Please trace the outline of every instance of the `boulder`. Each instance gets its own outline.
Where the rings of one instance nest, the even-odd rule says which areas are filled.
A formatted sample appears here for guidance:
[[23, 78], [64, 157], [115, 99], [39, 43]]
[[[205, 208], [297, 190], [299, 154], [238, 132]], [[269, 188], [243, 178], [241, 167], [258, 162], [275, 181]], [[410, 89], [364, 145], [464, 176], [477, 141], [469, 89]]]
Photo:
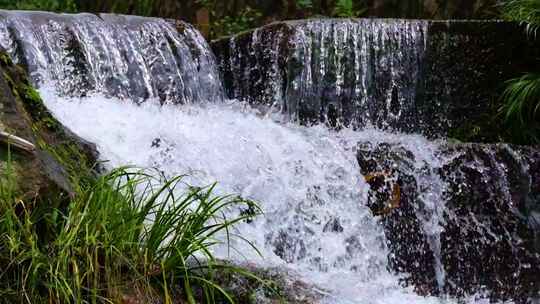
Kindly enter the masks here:
[[240, 267], [244, 273], [248, 272], [253, 275], [249, 276], [232, 271], [223, 270], [216, 274], [216, 281], [222, 285], [235, 299], [237, 303], [256, 304], [256, 303], [271, 304], [285, 303], [296, 304], [312, 304], [325, 303], [324, 298], [328, 293], [319, 287], [304, 282], [298, 274], [293, 271], [280, 267], [262, 268], [252, 264], [243, 263], [239, 265], [230, 265], [233, 267]]
[[[59, 123], [45, 107], [37, 92], [31, 85], [23, 68], [14, 64], [4, 52], [0, 52], [0, 131], [5, 135], [0, 143], [0, 175], [5, 182], [9, 176], [10, 184], [17, 188], [12, 190], [21, 198], [29, 201], [40, 200], [47, 200], [48, 195], [62, 193], [73, 196], [74, 192], [71, 178], [82, 178], [86, 175], [93, 174], [97, 156], [97, 151], [94, 145], [83, 140]], [[22, 141], [32, 148], [24, 149], [17, 145], [17, 141]]]
[[[449, 294], [460, 297], [482, 293], [494, 300], [513, 300], [517, 303], [526, 303], [531, 299], [540, 299], [540, 184], [540, 149], [536, 147], [521, 147], [502, 144], [447, 144], [442, 146], [436, 155], [441, 161], [436, 165], [424, 163], [404, 147], [398, 144], [379, 144], [361, 143], [358, 147], [358, 159], [362, 172], [370, 185], [369, 207], [379, 216], [384, 227], [390, 252], [388, 266], [396, 273], [408, 273], [403, 283], [415, 286], [418, 292], [425, 294]], [[400, 189], [398, 197], [392, 188]]]

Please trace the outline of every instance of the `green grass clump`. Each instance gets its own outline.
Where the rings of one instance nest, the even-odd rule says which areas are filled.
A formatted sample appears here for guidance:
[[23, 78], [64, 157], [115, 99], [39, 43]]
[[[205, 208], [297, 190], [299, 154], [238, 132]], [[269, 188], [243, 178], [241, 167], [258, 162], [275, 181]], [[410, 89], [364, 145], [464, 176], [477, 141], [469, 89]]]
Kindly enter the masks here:
[[228, 230], [235, 224], [253, 216], [241, 215], [230, 219], [225, 216], [225, 211], [232, 207], [249, 208], [259, 210], [253, 202], [234, 196], [215, 196], [213, 187], [191, 187], [184, 184], [181, 176], [170, 179], [152, 176], [142, 171], [134, 172], [125, 168], [117, 169], [94, 180], [85, 180], [78, 185], [77, 194], [68, 200], [67, 204], [47, 204], [34, 201], [30, 202], [21, 200], [16, 192], [10, 167], [0, 173], [0, 266], [0, 299], [6, 303], [124, 303], [131, 298], [147, 303], [172, 303], [180, 299], [188, 303], [213, 303], [217, 301], [234, 302], [233, 298], [213, 280], [216, 270], [249, 273], [221, 263], [214, 258], [211, 248], [221, 242], [216, 237], [218, 233], [224, 233], [228, 239], [234, 235]]
[[540, 143], [540, 73], [529, 73], [521, 77], [509, 80], [507, 83], [507, 87], [502, 96], [503, 105], [500, 110], [501, 114], [505, 116], [505, 121], [513, 137], [517, 143]]
[[502, 9], [503, 17], [509, 20], [521, 22], [527, 24], [527, 32], [531, 35], [536, 36], [537, 31], [540, 27], [540, 1], [536, 0], [509, 0], [502, 3]]

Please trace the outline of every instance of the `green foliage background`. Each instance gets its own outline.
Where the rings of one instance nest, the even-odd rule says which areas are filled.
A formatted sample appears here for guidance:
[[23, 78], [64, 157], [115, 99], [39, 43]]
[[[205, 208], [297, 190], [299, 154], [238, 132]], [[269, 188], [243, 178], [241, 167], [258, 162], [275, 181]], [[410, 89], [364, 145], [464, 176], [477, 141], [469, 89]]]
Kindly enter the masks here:
[[491, 18], [497, 16], [496, 0], [341, 0], [95, 0], [91, 1], [85, 0], [0, 0], [0, 8], [8, 9], [43, 10], [61, 12], [74, 12], [79, 11], [99, 13], [104, 12], [182, 19], [191, 23], [197, 24], [197, 12], [203, 8], [207, 9], [210, 20], [210, 38], [214, 38], [224, 35], [235, 33], [273, 21], [277, 20], [307, 18], [314, 16], [349, 17], [369, 16], [399, 18], [459, 19], [484, 18]]
[[[513, 142], [523, 144], [540, 144], [540, 71], [532, 71], [518, 78], [512, 79], [507, 82], [507, 87], [501, 98], [502, 104], [499, 110], [499, 117], [502, 117], [508, 131], [510, 137]], [[512, 21], [517, 21], [525, 24], [529, 39], [534, 40], [540, 39], [537, 32], [540, 28], [540, 1], [536, 0], [510, 0], [503, 3], [502, 8], [502, 13], [505, 18]]]
[[39, 10], [61, 12], [77, 12], [77, 5], [75, 0], [0, 0], [0, 7], [5, 9], [22, 10]]
[[510, 0], [503, 3], [502, 8], [502, 13], [505, 18], [509, 20], [518, 21], [527, 24], [527, 30], [530, 35], [536, 35], [536, 33], [540, 27], [540, 1], [536, 0]]

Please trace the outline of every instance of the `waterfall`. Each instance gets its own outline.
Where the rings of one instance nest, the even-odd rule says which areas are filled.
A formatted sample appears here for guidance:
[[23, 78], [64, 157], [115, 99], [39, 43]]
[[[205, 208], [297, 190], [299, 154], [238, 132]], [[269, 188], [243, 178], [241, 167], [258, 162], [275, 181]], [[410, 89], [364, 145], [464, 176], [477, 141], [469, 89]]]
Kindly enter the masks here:
[[[324, 295], [323, 303], [341, 304], [400, 303], [487, 303], [482, 288], [487, 284], [482, 276], [467, 288], [467, 275], [459, 263], [449, 264], [460, 252], [451, 251], [456, 236], [447, 234], [448, 229], [461, 231], [458, 224], [468, 211], [467, 199], [478, 196], [466, 178], [485, 175], [490, 170], [502, 175], [507, 182], [494, 185], [503, 195], [498, 207], [517, 201], [509, 181], [522, 180], [525, 196], [536, 189], [530, 173], [537, 167], [530, 150], [453, 146], [442, 140], [432, 141], [419, 134], [407, 134], [387, 131], [398, 125], [413, 133], [422, 122], [416, 112], [427, 34], [425, 21], [369, 20], [322, 20], [270, 25], [271, 30], [256, 30], [215, 44], [225, 43], [228, 54], [219, 53], [217, 59], [199, 33], [188, 24], [161, 19], [111, 15], [62, 15], [46, 13], [0, 11], [0, 46], [29, 71], [47, 106], [62, 123], [84, 138], [95, 143], [108, 167], [127, 165], [156, 168], [167, 175], [189, 174], [186, 181], [196, 185], [207, 185], [217, 181], [219, 193], [234, 193], [260, 202], [264, 215], [249, 223], [241, 223], [236, 232], [253, 242], [264, 253], [261, 259], [244, 242], [233, 243], [234, 250], [217, 249], [216, 255], [240, 263], [254, 263], [259, 267], [277, 267], [294, 272]], [[514, 252], [518, 228], [501, 236]], [[477, 227], [488, 227], [480, 216], [466, 226], [474, 233]], [[484, 254], [496, 247], [490, 240], [482, 238]], [[506, 168], [518, 164], [521, 169], [516, 178]], [[519, 265], [534, 265], [535, 257], [527, 256]], [[466, 243], [467, 255], [476, 257], [477, 252]], [[488, 163], [480, 164], [488, 150]], [[342, 127], [336, 130], [318, 122]], [[221, 81], [217, 62], [224, 76]], [[295, 121], [310, 122], [300, 126]]]
[[81, 96], [100, 94], [140, 103], [149, 99], [158, 100], [162, 103], [183, 103], [222, 100], [222, 89], [213, 56], [204, 39], [192, 26], [182, 22], [128, 16], [79, 14], [75, 15], [27, 12], [0, 11], [0, 47], [7, 51], [15, 61], [26, 67], [35, 83], [38, 87], [50, 81], [55, 82], [55, 88], [60, 95]]
[[[206, 185], [219, 180], [218, 191], [225, 193], [236, 193], [261, 203], [265, 215], [251, 223], [242, 223], [238, 230], [243, 236], [252, 241], [263, 254], [263, 260], [244, 242], [233, 242], [233, 249], [228, 256], [227, 250], [219, 251], [220, 256], [241, 263], [248, 261], [263, 267], [282, 267], [296, 272], [306, 281], [317, 285], [330, 295], [325, 303], [402, 303], [403, 298], [415, 303], [437, 303], [437, 299], [418, 296], [409, 288], [399, 287], [399, 276], [388, 273], [388, 250], [382, 228], [367, 206], [369, 187], [365, 182], [355, 157], [357, 142], [397, 141], [410, 147], [414, 145], [427, 145], [437, 150], [438, 146], [419, 136], [400, 137], [375, 130], [334, 132], [322, 126], [308, 127], [277, 123], [271, 119], [259, 117], [255, 111], [234, 103], [207, 105], [187, 105], [180, 108], [171, 105], [159, 106], [152, 102], [139, 106], [96, 96], [88, 99], [59, 98], [54, 93], [41, 90], [48, 106], [68, 126], [85, 138], [95, 143], [109, 161], [108, 166], [131, 165], [155, 167], [170, 175], [189, 172], [189, 182], [198, 185]], [[419, 160], [431, 161], [431, 154], [417, 148]]]
[[332, 125], [363, 127], [369, 125], [386, 128], [399, 126], [403, 129], [412, 128], [422, 123], [418, 121], [416, 101], [417, 88], [421, 73], [427, 36], [427, 21], [412, 21], [363, 19], [338, 21], [334, 19], [321, 19], [270, 25], [264, 30], [256, 30], [251, 33], [233, 37], [228, 42], [227, 51], [223, 51], [224, 46], [218, 41], [214, 46], [218, 53], [220, 65], [225, 72], [225, 79], [229, 97], [246, 100], [255, 105], [262, 105], [270, 112], [280, 112], [294, 120], [310, 124], [322, 121]]

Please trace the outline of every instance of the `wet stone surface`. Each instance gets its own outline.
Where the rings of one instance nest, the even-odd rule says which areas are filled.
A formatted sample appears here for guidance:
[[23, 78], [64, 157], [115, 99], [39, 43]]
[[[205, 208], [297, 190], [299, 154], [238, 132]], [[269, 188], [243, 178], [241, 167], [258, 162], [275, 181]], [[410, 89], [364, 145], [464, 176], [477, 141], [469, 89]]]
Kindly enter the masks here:
[[[390, 252], [389, 267], [396, 272], [404, 272], [410, 274], [404, 283], [414, 285], [419, 293], [437, 294], [442, 291], [459, 297], [487, 291], [494, 300], [513, 300], [517, 303], [527, 303], [527, 299], [540, 298], [540, 263], [538, 214], [540, 206], [540, 150], [532, 147], [514, 147], [506, 145], [461, 144], [444, 146], [438, 152], [444, 161], [436, 173], [440, 178], [444, 188], [441, 196], [433, 200], [443, 208], [443, 217], [437, 220], [441, 228], [438, 237], [440, 243], [439, 256], [431, 238], [433, 231], [426, 230], [426, 215], [430, 211], [421, 192], [426, 190], [419, 186], [423, 169], [403, 147], [387, 144], [359, 144], [358, 159], [362, 171], [371, 188], [369, 204], [374, 213], [379, 215], [384, 226]], [[391, 209], [384, 209], [395, 196], [384, 183], [395, 185], [400, 188], [399, 204], [394, 203]], [[437, 262], [443, 266], [443, 286], [437, 286]], [[382, 181], [369, 178], [378, 172], [387, 172]]]

